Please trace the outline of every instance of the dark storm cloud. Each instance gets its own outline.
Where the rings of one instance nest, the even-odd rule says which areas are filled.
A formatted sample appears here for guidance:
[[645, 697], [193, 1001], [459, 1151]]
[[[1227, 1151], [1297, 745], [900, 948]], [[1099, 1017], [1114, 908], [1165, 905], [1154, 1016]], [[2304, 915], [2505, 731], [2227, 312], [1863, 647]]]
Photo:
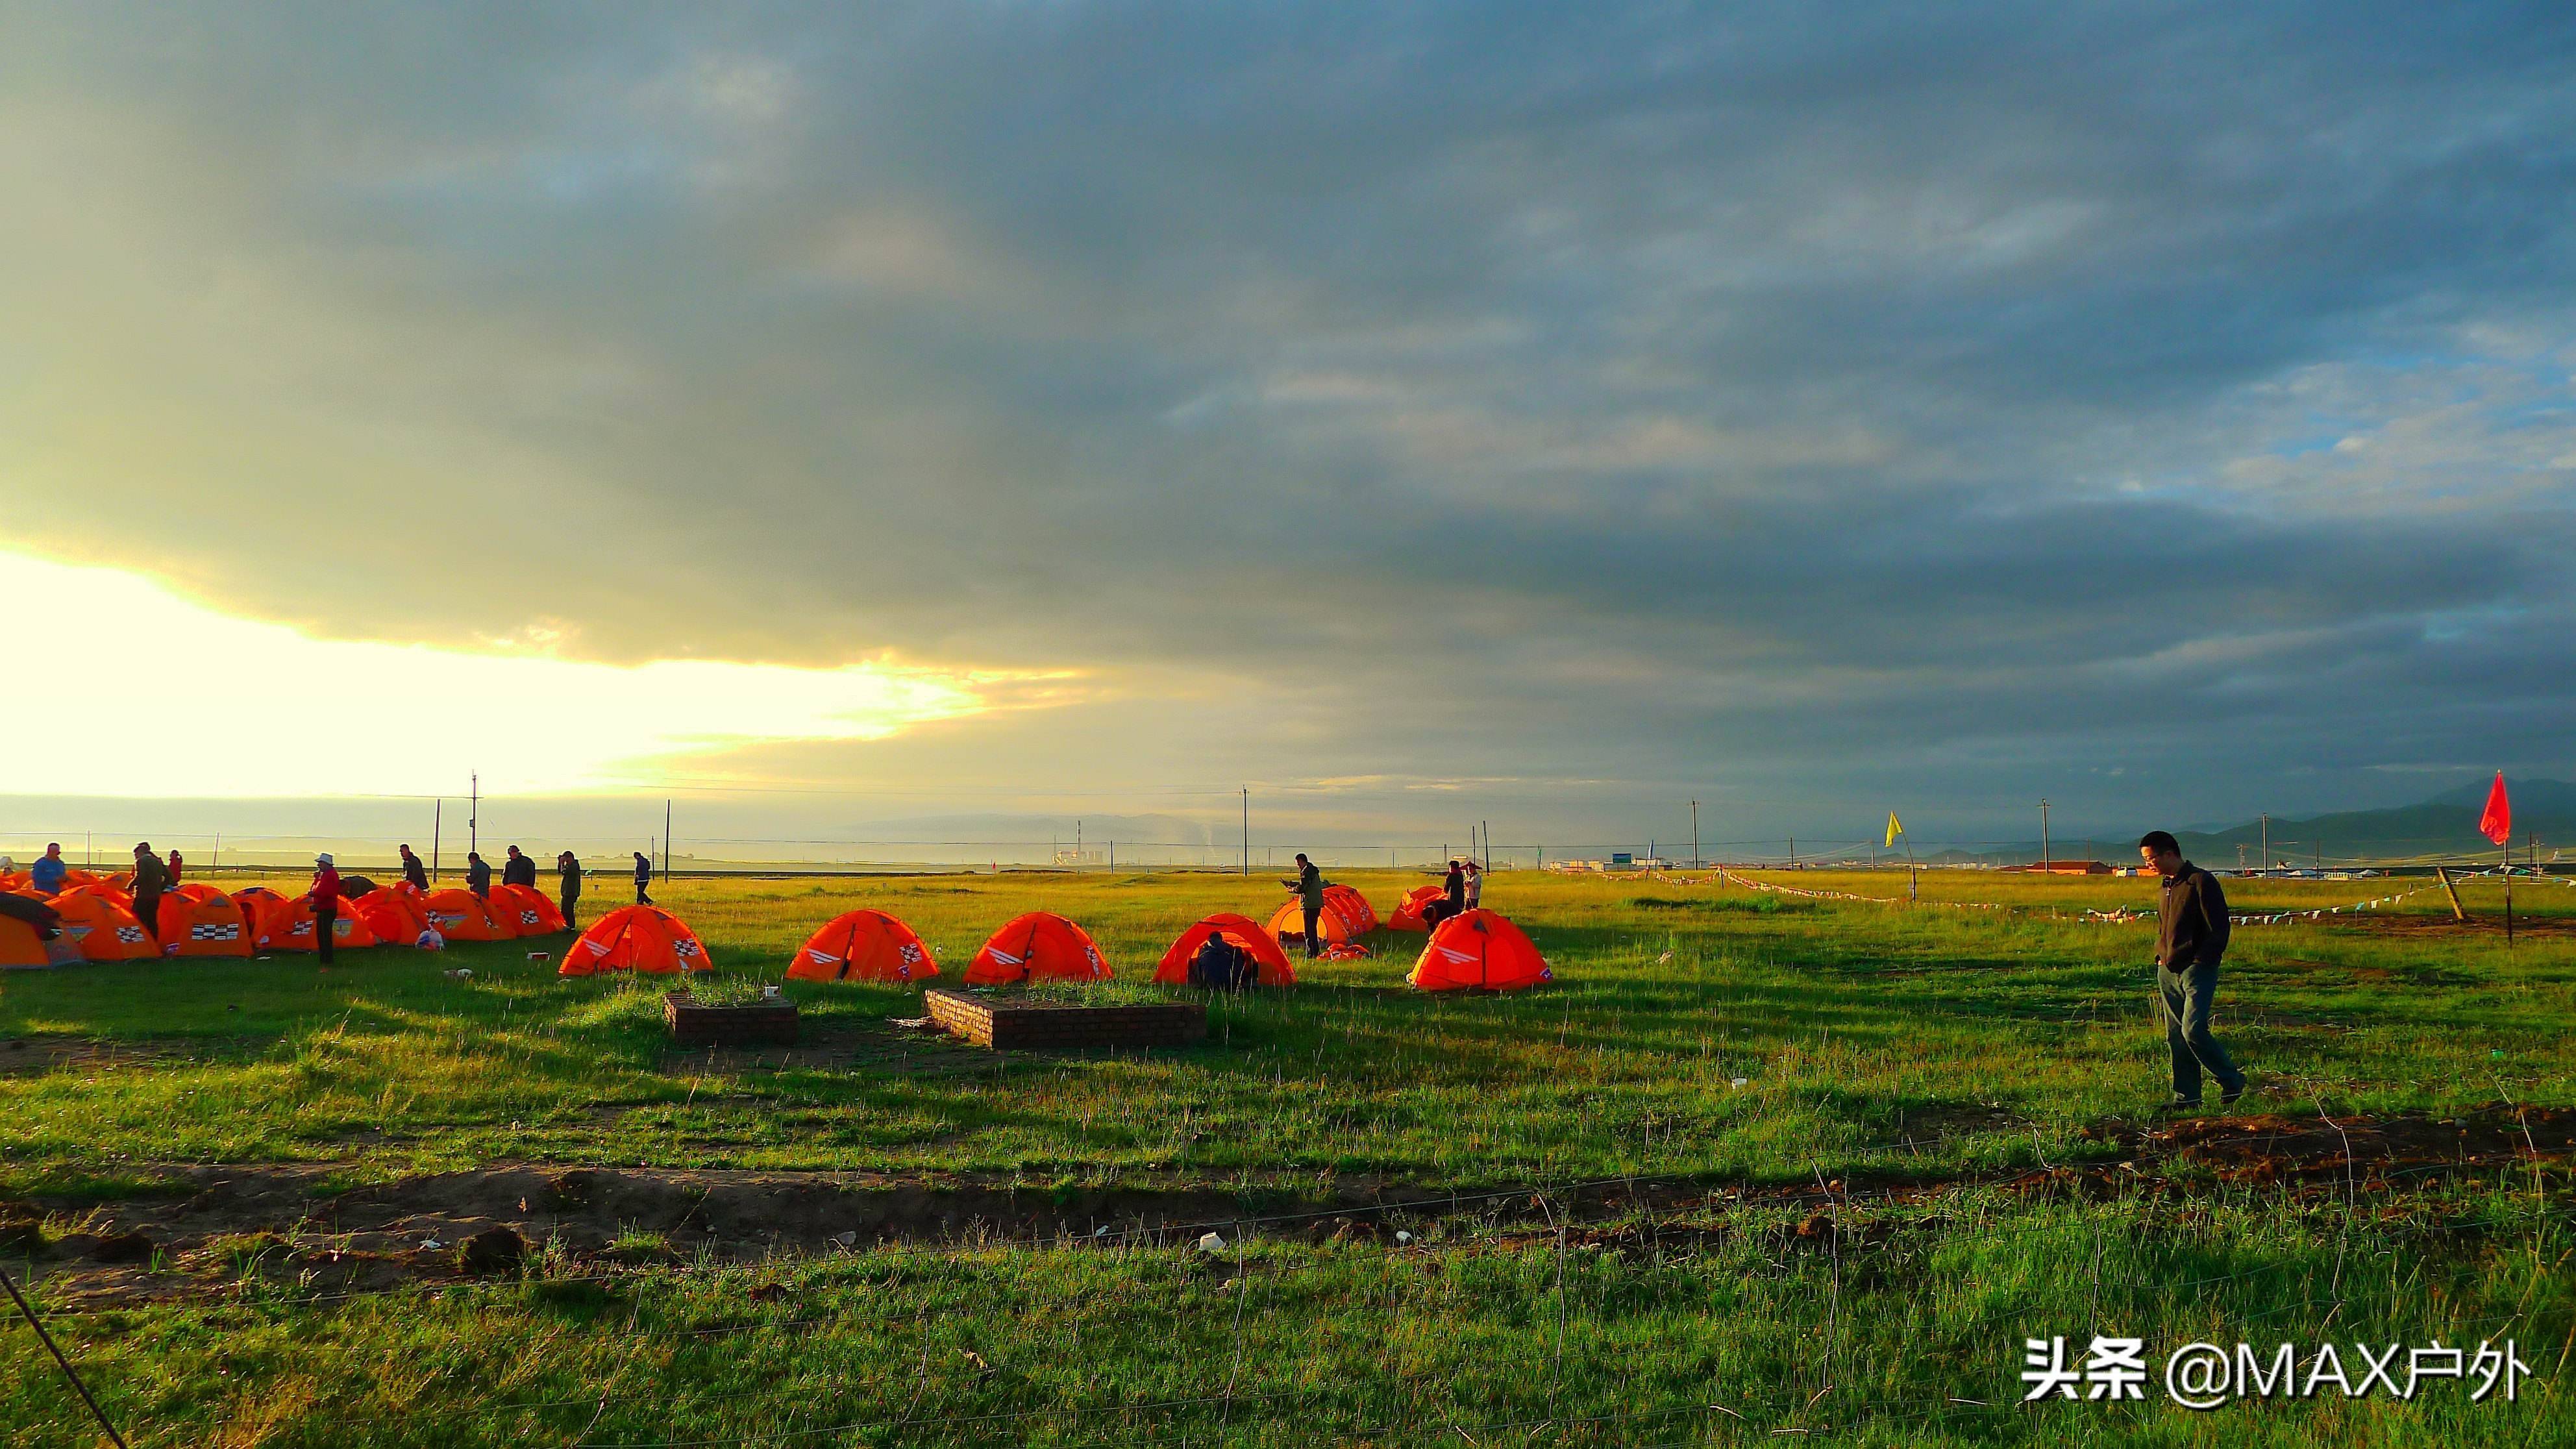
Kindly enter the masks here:
[[[11, 182], [64, 210], [6, 253], [34, 315], [10, 369], [110, 388], [167, 443], [150, 451], [5, 403], [29, 476], [77, 477], [63, 458], [104, 446], [94, 513], [0, 507], [36, 541], [161, 567], [239, 605], [337, 631], [451, 639], [557, 626], [585, 652], [837, 660], [888, 648], [973, 662], [1072, 664], [1133, 681], [1135, 710], [1214, 720], [1176, 681], [1279, 692], [1228, 736], [1278, 774], [1570, 775], [1717, 785], [1795, 773], [1817, 791], [2013, 792], [2129, 761], [2102, 810], [2180, 795], [2193, 816], [2225, 811], [2299, 768], [2325, 793], [2401, 756], [2557, 766], [2576, 428], [2566, 385], [2576, 231], [2576, 15], [2562, 6], [1374, 6], [959, 5], [646, 11], [27, 13], [10, 66]], [[367, 517], [399, 496], [522, 521], [469, 547], [389, 548]], [[348, 500], [347, 549], [243, 523]], [[1109, 769], [1128, 730], [1084, 728], [1062, 770]]]

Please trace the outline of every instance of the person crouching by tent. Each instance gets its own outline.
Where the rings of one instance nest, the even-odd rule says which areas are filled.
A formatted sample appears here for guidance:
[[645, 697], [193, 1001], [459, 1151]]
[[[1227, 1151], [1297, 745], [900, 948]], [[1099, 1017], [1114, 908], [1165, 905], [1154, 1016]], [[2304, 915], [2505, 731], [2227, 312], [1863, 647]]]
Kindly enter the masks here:
[[576, 923], [576, 908], [582, 892], [583, 870], [573, 852], [566, 850], [559, 853], [556, 863], [559, 879], [559, 907], [566, 930], [578, 932], [579, 928]]
[[654, 871], [650, 857], [641, 852], [634, 852], [634, 877], [635, 903], [641, 905], [653, 904], [647, 891]]
[[1282, 880], [1281, 885], [1299, 895], [1308, 956], [1312, 959], [1320, 954], [1320, 939], [1319, 924], [1323, 903], [1324, 884], [1319, 869], [1303, 851], [1294, 856], [1300, 871], [1294, 880]]
[[1257, 983], [1259, 966], [1249, 952], [1226, 937], [1222, 931], [1212, 932], [1190, 959], [1188, 975], [1189, 985], [1238, 992]]
[[60, 893], [68, 867], [62, 858], [60, 843], [48, 843], [44, 856], [32, 864], [29, 872], [31, 885], [39, 892], [48, 896]]
[[523, 854], [515, 844], [508, 847], [502, 875], [502, 884], [534, 888], [536, 884], [536, 866], [532, 857]]
[[316, 856], [314, 874], [309, 890], [309, 899], [315, 919], [315, 938], [319, 964], [327, 969], [334, 961], [333, 947], [341, 897], [341, 879], [331, 854], [323, 853]]
[[159, 857], [153, 853], [148, 842], [139, 842], [134, 849], [135, 866], [130, 891], [134, 904], [134, 912], [143, 929], [158, 938], [157, 913], [161, 898], [171, 884], [167, 868]]
[[467, 888], [478, 898], [488, 899], [492, 882], [491, 868], [478, 853], [469, 852], [466, 879]]
[[415, 889], [424, 893], [429, 889], [426, 868], [406, 842], [399, 847], [403, 879]]
[[1463, 860], [1453, 858], [1448, 861], [1443, 883], [1443, 896], [1423, 908], [1422, 915], [1427, 931], [1436, 931], [1441, 923], [1464, 912], [1466, 908], [1467, 892]]

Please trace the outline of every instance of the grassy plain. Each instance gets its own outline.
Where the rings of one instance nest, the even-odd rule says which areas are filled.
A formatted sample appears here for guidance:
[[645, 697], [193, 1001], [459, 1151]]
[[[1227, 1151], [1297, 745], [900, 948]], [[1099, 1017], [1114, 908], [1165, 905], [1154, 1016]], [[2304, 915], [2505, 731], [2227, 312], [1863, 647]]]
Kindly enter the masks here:
[[[1075, 1244], [986, 1222], [904, 1227], [762, 1253], [700, 1231], [666, 1243], [541, 1241], [524, 1277], [419, 1276], [353, 1293], [312, 1272], [327, 1224], [165, 1242], [106, 1292], [58, 1249], [31, 1253], [41, 1301], [138, 1443], [1737, 1443], [1796, 1428], [1859, 1442], [2539, 1442], [2576, 1437], [2558, 1382], [2571, 1341], [2565, 1154], [2550, 1146], [2379, 1170], [2244, 1155], [2210, 1162], [2160, 1144], [2163, 1049], [2145, 998], [2147, 927], [2082, 914], [2149, 903], [2152, 883], [1929, 872], [1914, 908], [1644, 880], [1504, 874], [1487, 891], [1549, 954], [1558, 983], [1515, 997], [1423, 997], [1400, 984], [1418, 938], [1381, 938], [1378, 958], [1308, 967], [1296, 992], [1216, 1002], [1207, 1045], [1181, 1052], [999, 1058], [890, 1031], [918, 990], [790, 984], [822, 1049], [788, 1057], [667, 1051], [655, 982], [558, 979], [515, 944], [352, 954], [326, 974], [308, 958], [90, 968], [0, 981], [0, 1193], [40, 1211], [44, 1238], [129, 1222], [216, 1174], [296, 1173], [355, 1194], [497, 1170], [848, 1177], [1092, 1202], [1187, 1201], [1228, 1243], [1130, 1227]], [[2525, 885], [2516, 902], [2530, 929], [2507, 951], [2484, 883], [2459, 927], [2436, 891], [2384, 911], [2241, 930], [2222, 987], [2219, 1033], [2258, 1082], [2240, 1115], [2349, 1128], [2576, 1105], [2576, 888]], [[1200, 914], [1276, 902], [1264, 876], [1006, 877], [670, 883], [660, 898], [694, 923], [726, 974], [773, 975], [814, 924], [859, 903], [904, 915], [955, 972], [992, 926], [1030, 907], [1083, 921], [1137, 992], [1164, 944]], [[2022, 1337], [2099, 1332], [2182, 1341], [2515, 1337], [2539, 1375], [2510, 1406], [2435, 1384], [2413, 1401], [2278, 1400], [2197, 1417], [2165, 1403], [2017, 1406]], [[85, 1442], [73, 1400], [14, 1329], [0, 1411], [42, 1442]], [[2233, 882], [2239, 911], [2341, 905], [2419, 882]], [[1901, 896], [1901, 875], [1771, 875], [1801, 889]], [[1381, 1192], [1411, 1194], [1406, 1214], [1321, 1213]], [[1348, 874], [1382, 906], [1419, 875]]]

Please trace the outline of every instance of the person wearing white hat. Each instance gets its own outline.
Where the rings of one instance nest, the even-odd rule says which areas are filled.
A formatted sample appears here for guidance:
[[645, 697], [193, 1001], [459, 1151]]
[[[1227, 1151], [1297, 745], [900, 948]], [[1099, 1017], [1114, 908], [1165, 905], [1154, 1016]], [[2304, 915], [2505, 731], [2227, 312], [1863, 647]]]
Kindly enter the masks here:
[[316, 857], [316, 868], [309, 894], [316, 924], [316, 946], [320, 964], [326, 968], [334, 962], [333, 947], [340, 901], [340, 879], [331, 854], [323, 852]]

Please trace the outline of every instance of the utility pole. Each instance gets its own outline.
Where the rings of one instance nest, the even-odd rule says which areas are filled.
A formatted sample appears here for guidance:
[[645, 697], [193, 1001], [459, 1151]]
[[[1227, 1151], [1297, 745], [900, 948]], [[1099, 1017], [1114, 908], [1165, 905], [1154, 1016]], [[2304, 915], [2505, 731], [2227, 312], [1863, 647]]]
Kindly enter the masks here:
[[666, 811], [665, 828], [662, 839], [663, 873], [667, 879], [671, 868], [672, 850], [672, 801], [666, 796]]
[[479, 851], [479, 771], [470, 775], [469, 814], [469, 855]]
[[1692, 824], [1692, 866], [1697, 869], [1700, 865], [1700, 842], [1698, 816], [1698, 802], [1692, 798], [1690, 805]]
[[1483, 845], [1483, 864], [1485, 872], [1490, 873], [1492, 869], [1492, 852], [1490, 823], [1480, 821]]
[[1249, 873], [1249, 796], [1248, 785], [1242, 788], [1242, 855], [1241, 874], [1248, 877]]
[[1797, 865], [1797, 856], [1795, 845], [1794, 834], [1787, 838], [1789, 857], [1789, 865], [1793, 870]]
[[2264, 813], [2259, 816], [2261, 833], [2260, 837], [2263, 868], [2268, 872], [2271, 868], [2274, 861], [2270, 853], [2268, 835], [2268, 813]]
[[431, 864], [431, 877], [434, 882], [441, 878], [441, 831], [443, 823], [443, 796], [434, 803], [433, 834], [433, 858]]
[[2039, 802], [2042, 815], [2043, 851], [2042, 867], [2044, 873], [2049, 873], [2052, 863], [2049, 823], [2050, 801], [2045, 797]]

